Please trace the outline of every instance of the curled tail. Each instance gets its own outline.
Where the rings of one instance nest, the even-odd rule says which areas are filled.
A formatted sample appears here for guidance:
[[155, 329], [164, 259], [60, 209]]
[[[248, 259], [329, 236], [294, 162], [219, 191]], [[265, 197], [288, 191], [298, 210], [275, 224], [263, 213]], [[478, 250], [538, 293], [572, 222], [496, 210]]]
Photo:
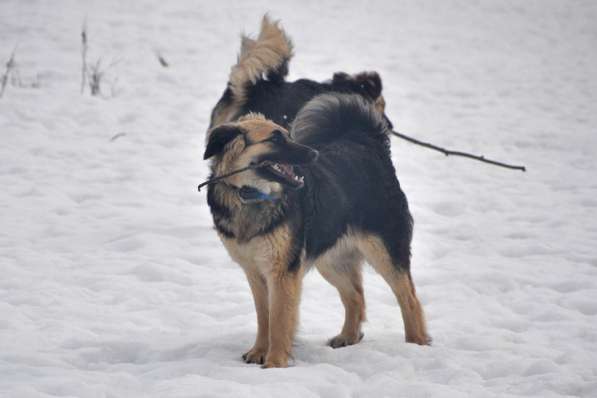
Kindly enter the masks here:
[[380, 143], [389, 151], [389, 140], [387, 132], [388, 126], [383, 120], [383, 115], [377, 111], [374, 104], [366, 100], [359, 94], [325, 93], [315, 97], [306, 104], [298, 113], [291, 128], [291, 135], [297, 142], [317, 148], [340, 139], [358, 142], [365, 140], [374, 140]]
[[241, 46], [237, 62], [231, 69], [227, 88], [220, 100], [212, 112], [210, 128], [222, 123], [230, 121], [234, 118], [247, 99], [249, 89], [261, 80], [266, 79], [272, 81], [283, 81], [288, 72], [288, 64], [293, 54], [293, 46], [290, 39], [279, 25], [279, 21], [272, 21], [267, 14], [262, 19], [260, 32], [256, 40], [242, 34], [241, 39]]

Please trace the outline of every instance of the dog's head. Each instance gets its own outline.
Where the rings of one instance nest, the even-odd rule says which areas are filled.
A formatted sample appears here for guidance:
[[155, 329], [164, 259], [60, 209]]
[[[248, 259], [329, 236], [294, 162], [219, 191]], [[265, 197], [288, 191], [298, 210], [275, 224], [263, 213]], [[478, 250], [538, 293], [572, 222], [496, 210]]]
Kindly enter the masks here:
[[335, 73], [332, 79], [331, 85], [333, 90], [345, 93], [353, 93], [361, 95], [365, 99], [373, 103], [376, 110], [381, 114], [382, 114], [387, 123], [389, 128], [393, 128], [392, 124], [385, 114], [385, 100], [382, 94], [382, 90], [383, 88], [381, 78], [378, 73], [373, 71], [374, 72], [363, 72], [353, 75], [342, 72]]
[[249, 114], [239, 119], [237, 123], [227, 123], [213, 128], [209, 133], [209, 138], [204, 155], [204, 159], [214, 158], [212, 169], [215, 177], [249, 166], [261, 164], [267, 162], [267, 166], [249, 170], [226, 178], [229, 184], [239, 188], [246, 186], [255, 188], [267, 194], [279, 192], [285, 188], [298, 189], [302, 187], [304, 183], [302, 177], [296, 174], [293, 166], [311, 163], [318, 157], [318, 152], [311, 148], [292, 141], [287, 130], [258, 114]]

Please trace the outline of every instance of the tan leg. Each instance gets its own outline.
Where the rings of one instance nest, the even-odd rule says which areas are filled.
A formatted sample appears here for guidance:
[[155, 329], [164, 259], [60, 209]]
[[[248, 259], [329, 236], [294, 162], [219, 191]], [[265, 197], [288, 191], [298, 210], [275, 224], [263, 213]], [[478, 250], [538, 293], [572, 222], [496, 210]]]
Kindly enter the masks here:
[[246, 363], [254, 363], [263, 364], [268, 350], [269, 343], [269, 320], [268, 291], [266, 281], [261, 275], [256, 272], [252, 272], [246, 271], [247, 276], [253, 295], [257, 316], [257, 320], [258, 326], [256, 340], [254, 346], [242, 356]]
[[410, 272], [403, 272], [393, 271], [386, 274], [382, 275], [391, 287], [395, 294], [399, 303], [404, 321], [406, 342], [422, 345], [431, 345], [431, 339], [427, 333], [426, 324], [422, 307], [416, 295]]
[[277, 367], [287, 367], [292, 348], [292, 343], [298, 320], [298, 310], [300, 298], [302, 278], [302, 269], [295, 272], [289, 272], [285, 271], [272, 273], [267, 279], [269, 295], [269, 349], [265, 361], [264, 368]]
[[359, 247], [364, 254], [367, 260], [391, 287], [396, 297], [401, 309], [405, 330], [405, 337], [407, 342], [414, 343], [421, 345], [429, 345], [431, 340], [427, 333], [426, 324], [422, 307], [417, 297], [412, 279], [409, 271], [403, 271], [393, 264], [390, 256], [384, 244], [379, 238], [372, 236], [368, 236], [360, 240]]
[[317, 269], [328, 282], [337, 288], [345, 309], [345, 319], [343, 327], [340, 333], [327, 342], [333, 348], [337, 348], [358, 343], [363, 337], [361, 330], [361, 325], [365, 318], [365, 304], [362, 283], [362, 255], [356, 251], [347, 256], [337, 257], [338, 261], [344, 261], [344, 263], [331, 264], [327, 262], [323, 262], [316, 264]]

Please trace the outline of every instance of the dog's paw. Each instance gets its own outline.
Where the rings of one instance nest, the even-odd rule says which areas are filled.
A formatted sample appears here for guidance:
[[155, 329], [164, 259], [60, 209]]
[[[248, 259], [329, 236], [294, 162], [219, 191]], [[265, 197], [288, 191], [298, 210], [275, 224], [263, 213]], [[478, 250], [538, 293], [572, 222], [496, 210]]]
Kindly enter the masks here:
[[427, 335], [420, 335], [422, 336], [417, 336], [411, 337], [413, 336], [407, 336], [406, 341], [408, 343], [412, 343], [420, 345], [426, 345], [431, 346], [432, 344], [432, 340], [431, 336]]
[[266, 355], [267, 353], [267, 348], [253, 347], [253, 348], [244, 354], [242, 355], [242, 359], [247, 363], [264, 364]]
[[364, 337], [364, 333], [360, 332], [359, 331], [359, 335], [355, 337], [346, 336], [341, 334], [336, 336], [329, 340], [327, 344], [331, 347], [335, 349], [336, 348], [344, 347], [349, 345], [353, 345], [361, 341]]
[[276, 355], [271, 353], [267, 355], [265, 362], [262, 366], [262, 368], [266, 369], [267, 368], [283, 368], [288, 367], [288, 355]]

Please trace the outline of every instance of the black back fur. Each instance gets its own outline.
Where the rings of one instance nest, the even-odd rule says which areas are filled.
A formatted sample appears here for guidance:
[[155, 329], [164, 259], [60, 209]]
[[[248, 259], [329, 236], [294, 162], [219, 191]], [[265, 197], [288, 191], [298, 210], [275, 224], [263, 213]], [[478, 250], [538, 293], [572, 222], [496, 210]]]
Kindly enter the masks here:
[[[293, 82], [284, 81], [287, 70], [286, 63], [283, 68], [268, 72], [267, 79], [261, 79], [254, 83], [248, 83], [246, 89], [246, 98], [234, 119], [250, 112], [262, 113], [266, 118], [288, 129], [302, 107], [317, 95], [325, 93], [332, 93], [359, 94], [365, 101], [372, 102], [380, 96], [382, 91], [382, 80], [376, 72], [363, 72], [353, 76], [343, 72], [337, 72], [330, 81], [318, 82], [308, 79], [300, 79]], [[212, 113], [219, 109], [230, 105], [233, 101], [231, 89], [227, 88]], [[384, 116], [388, 125], [392, 127], [390, 121]]]
[[347, 232], [348, 228], [377, 235], [384, 241], [396, 265], [408, 269], [410, 261], [410, 246], [413, 222], [408, 207], [407, 199], [400, 187], [391, 159], [389, 138], [386, 131], [387, 126], [379, 114], [358, 95], [321, 95], [305, 106], [297, 116], [292, 133], [294, 139], [319, 151], [320, 155], [317, 162], [302, 168], [305, 178], [305, 188], [300, 192], [303, 216], [306, 221], [305, 238], [307, 256], [313, 258], [323, 253]]

